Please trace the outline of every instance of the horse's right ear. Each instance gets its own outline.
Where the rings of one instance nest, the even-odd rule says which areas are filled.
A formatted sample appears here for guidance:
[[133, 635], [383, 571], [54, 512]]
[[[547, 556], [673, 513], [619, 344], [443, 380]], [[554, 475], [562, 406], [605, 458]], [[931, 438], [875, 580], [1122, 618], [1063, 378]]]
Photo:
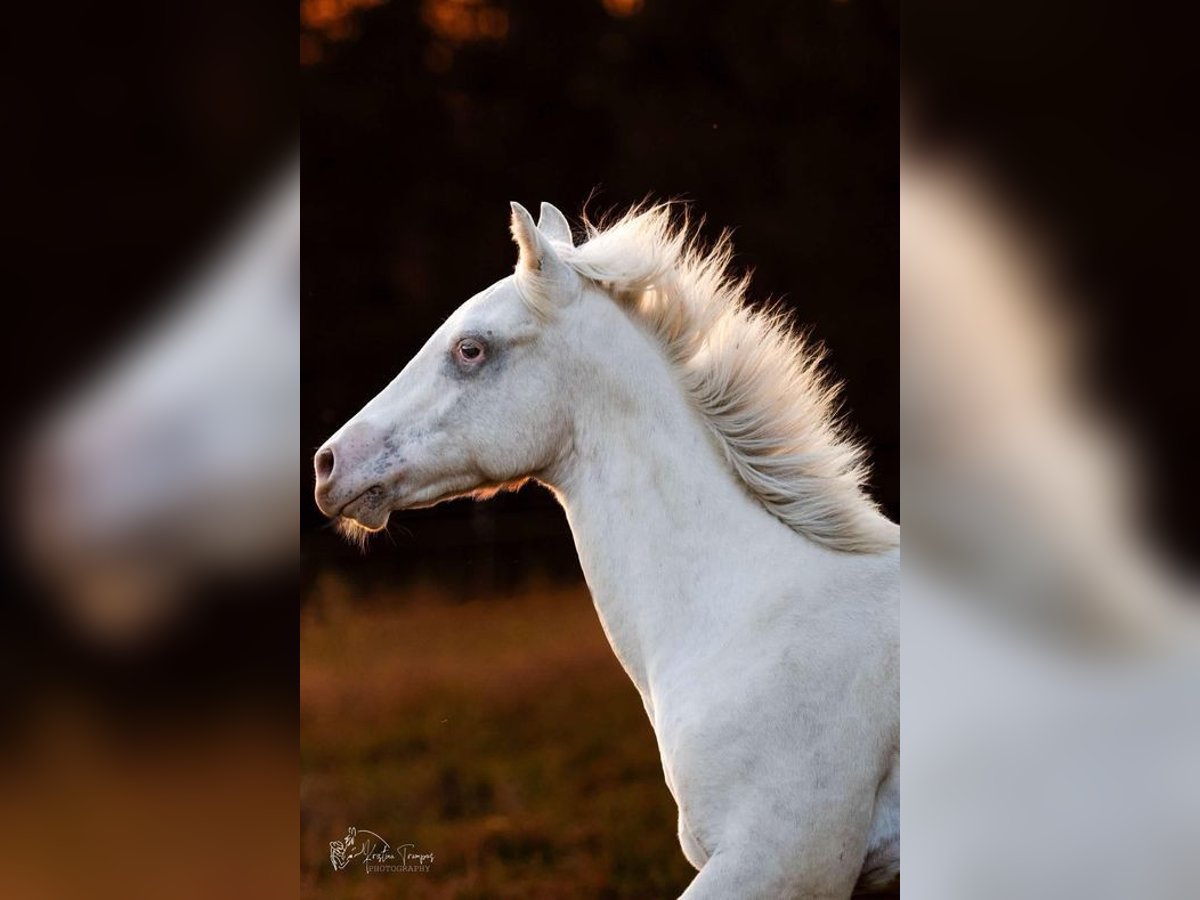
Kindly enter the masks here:
[[513, 238], [518, 247], [519, 255], [519, 267], [531, 272], [541, 272], [547, 257], [552, 253], [549, 243], [539, 231], [530, 214], [520, 203], [513, 201], [510, 204], [512, 212], [510, 226]]
[[535, 276], [546, 283], [557, 283], [568, 285], [573, 283], [572, 272], [559, 256], [548, 237], [536, 226], [530, 213], [520, 204], [512, 201], [511, 231], [519, 250], [518, 273]]

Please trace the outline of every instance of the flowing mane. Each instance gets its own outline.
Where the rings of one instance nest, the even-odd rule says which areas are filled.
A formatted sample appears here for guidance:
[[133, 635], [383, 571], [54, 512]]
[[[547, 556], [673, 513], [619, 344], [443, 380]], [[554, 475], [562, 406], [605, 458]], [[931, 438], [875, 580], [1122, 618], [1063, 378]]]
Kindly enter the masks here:
[[[745, 303], [749, 276], [730, 274], [732, 247], [726, 231], [711, 248], [701, 244], [685, 215], [677, 222], [668, 204], [636, 208], [602, 228], [585, 221], [588, 239], [576, 248], [555, 244], [565, 262], [581, 275], [601, 286], [659, 339], [685, 391], [709, 425], [731, 469], [769, 511], [795, 531], [836, 550], [877, 553], [899, 545], [899, 528], [882, 516], [864, 488], [869, 472], [864, 447], [850, 435], [839, 414], [839, 386], [824, 374], [821, 348], [812, 346], [793, 327], [789, 314], [778, 307], [755, 309]], [[523, 294], [539, 316], [552, 314], [536, 284], [526, 284]]]

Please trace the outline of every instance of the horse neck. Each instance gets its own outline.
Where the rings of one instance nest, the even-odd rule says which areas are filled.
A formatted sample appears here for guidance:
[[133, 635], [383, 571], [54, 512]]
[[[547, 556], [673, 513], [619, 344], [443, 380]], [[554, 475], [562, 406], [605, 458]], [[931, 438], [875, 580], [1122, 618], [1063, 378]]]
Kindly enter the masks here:
[[703, 417], [691, 406], [656, 341], [618, 311], [619, 320], [588, 326], [586, 339], [573, 349], [581, 355], [596, 347], [576, 385], [571, 450], [545, 478], [566, 510], [584, 572], [603, 625], [616, 654], [648, 703], [656, 671], [670, 665], [673, 657], [701, 652], [704, 641], [718, 641], [733, 621], [754, 616], [765, 582], [783, 566], [792, 572], [829, 555], [770, 515], [729, 469]]

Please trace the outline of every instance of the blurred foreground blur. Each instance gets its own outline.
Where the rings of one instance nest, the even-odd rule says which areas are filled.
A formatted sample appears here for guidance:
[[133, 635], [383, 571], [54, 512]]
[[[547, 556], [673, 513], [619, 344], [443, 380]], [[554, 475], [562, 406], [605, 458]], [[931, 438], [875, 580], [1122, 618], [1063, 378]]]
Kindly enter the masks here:
[[78, 388], [36, 427], [18, 471], [21, 521], [16, 529], [33, 564], [65, 608], [65, 623], [105, 641], [137, 640], [167, 624], [186, 594], [208, 579], [248, 575], [294, 563], [300, 516], [294, 488], [301, 472], [294, 442], [300, 426], [300, 171], [296, 162], [253, 204], [249, 214], [158, 315], [163, 317], [105, 368]]
[[36, 427], [17, 471], [21, 535], [29, 559], [63, 606], [65, 624], [103, 641], [144, 640], [169, 624], [188, 594], [210, 581], [254, 575], [295, 565], [299, 516], [295, 485], [300, 475], [295, 443], [299, 428], [299, 297], [300, 181], [296, 162], [252, 203], [249, 213], [158, 315], [162, 317], [104, 369], [76, 389]]
[[0, 898], [294, 898], [297, 885], [296, 800], [297, 427], [299, 382], [299, 225], [294, 4], [181, 0], [167, 4], [33, 4], [9, 10], [2, 60], [7, 129], [0, 152], [7, 178], [0, 257], [4, 288], [5, 437], [0, 468], [4, 501], [0, 530]]
[[295, 886], [295, 643], [299, 382], [299, 171], [294, 162], [246, 201], [246, 211], [146, 328], [103, 368], [71, 391], [26, 436], [11, 472], [10, 548], [17, 568], [4, 608], [0, 748], [0, 836], [0, 897], [286, 897]]
[[906, 142], [901, 151], [902, 481], [905, 498], [903, 676], [904, 883], [911, 896], [926, 898], [1180, 898], [1198, 895], [1193, 853], [1200, 844], [1200, 627], [1195, 586], [1159, 547], [1137, 502], [1147, 473], [1136, 436], [1096, 399], [1099, 389], [1085, 374], [1089, 305], [1062, 297], [1059, 260], [1041, 227], [971, 153], [928, 151]]

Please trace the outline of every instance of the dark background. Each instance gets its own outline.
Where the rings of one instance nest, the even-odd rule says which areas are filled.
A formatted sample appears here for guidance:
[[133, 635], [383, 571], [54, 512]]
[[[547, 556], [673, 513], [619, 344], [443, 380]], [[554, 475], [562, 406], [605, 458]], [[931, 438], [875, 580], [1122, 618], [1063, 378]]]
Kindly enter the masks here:
[[[507, 232], [508, 201], [556, 203], [570, 218], [626, 206], [647, 197], [687, 199], [707, 219], [706, 234], [734, 227], [737, 265], [755, 270], [751, 299], [781, 298], [830, 350], [830, 365], [845, 385], [848, 417], [869, 445], [874, 464], [873, 493], [890, 516], [898, 519], [898, 231], [896, 147], [899, 21], [895, 3], [688, 3], [684, 2], [468, 3], [398, 3], [333, 16], [319, 1], [302, 5], [303, 254], [302, 453], [310, 454], [391, 379], [445, 317], [464, 300], [512, 270], [516, 253]], [[565, 520], [548, 494], [534, 487], [486, 504], [457, 503], [422, 512], [393, 514], [389, 538], [375, 537], [365, 560], [325, 526], [311, 499], [311, 467], [305, 469], [302, 543], [309, 572], [327, 564], [392, 580], [425, 572], [494, 587], [541, 567], [572, 576], [578, 570]]]

